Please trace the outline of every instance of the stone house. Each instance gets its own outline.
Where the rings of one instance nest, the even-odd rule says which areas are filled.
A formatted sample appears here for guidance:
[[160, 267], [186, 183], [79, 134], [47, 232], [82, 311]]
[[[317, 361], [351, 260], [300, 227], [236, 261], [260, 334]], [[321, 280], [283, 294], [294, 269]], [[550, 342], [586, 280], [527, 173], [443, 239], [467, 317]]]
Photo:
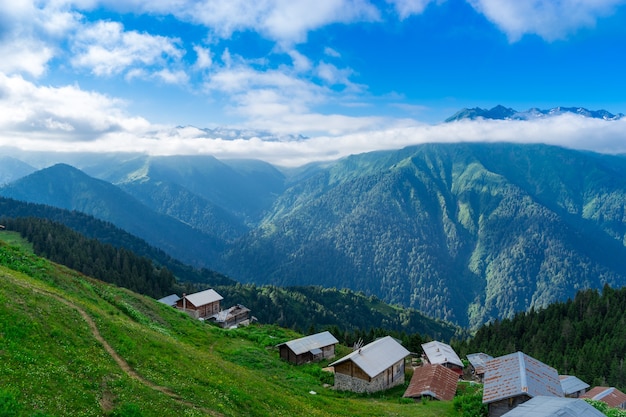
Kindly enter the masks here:
[[335, 389], [357, 392], [375, 392], [388, 389], [404, 383], [405, 379], [405, 358], [411, 353], [390, 336], [386, 336], [360, 348], [329, 365], [334, 367], [335, 377]]

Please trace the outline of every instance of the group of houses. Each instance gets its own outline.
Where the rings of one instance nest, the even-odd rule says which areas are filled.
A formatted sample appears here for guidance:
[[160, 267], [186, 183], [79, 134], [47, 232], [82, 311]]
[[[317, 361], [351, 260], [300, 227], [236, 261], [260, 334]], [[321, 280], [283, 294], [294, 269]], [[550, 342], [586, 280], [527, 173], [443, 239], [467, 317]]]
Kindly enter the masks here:
[[[604, 402], [610, 407], [626, 409], [626, 395], [614, 387], [597, 387], [590, 389], [590, 385], [571, 375], [559, 375], [555, 369], [521, 352], [517, 352], [495, 358], [483, 352], [467, 355], [471, 378], [483, 384], [483, 403], [487, 405], [490, 417], [553, 417], [565, 415], [575, 417], [599, 417], [604, 415], [582, 399], [586, 398]], [[370, 393], [389, 389], [405, 383], [405, 366], [411, 353], [392, 337], [386, 336], [363, 346], [357, 346], [351, 353], [329, 364], [334, 373], [334, 389], [364, 393]], [[413, 374], [403, 397], [417, 399], [426, 398], [446, 401], [454, 398], [459, 380], [466, 374], [464, 364], [452, 347], [438, 340], [422, 344], [421, 364], [413, 367]], [[158, 301], [181, 310], [195, 318], [215, 323], [226, 329], [247, 324], [251, 321], [250, 310], [240, 304], [221, 310], [222, 296], [212, 289], [180, 297], [174, 294], [163, 298]], [[297, 365], [333, 358], [338, 341], [329, 331], [319, 333], [278, 344], [280, 358]]]
[[184, 293], [181, 298], [176, 294], [169, 295], [158, 300], [160, 302], [183, 311], [196, 319], [213, 322], [224, 328], [231, 328], [248, 324], [254, 319], [250, 314], [250, 310], [244, 306], [240, 304], [235, 305], [227, 309], [222, 310], [221, 306], [222, 296], [213, 289], [208, 289], [203, 291], [188, 295]]
[[[490, 417], [518, 417], [522, 416], [543, 417], [569, 416], [576, 417], [599, 417], [604, 415], [582, 399], [587, 398], [604, 402], [610, 407], [626, 409], [626, 395], [613, 387], [598, 387], [588, 390], [590, 385], [571, 375], [559, 375], [555, 369], [521, 352], [495, 358], [483, 353], [467, 355], [471, 377], [483, 384], [483, 403], [487, 405]], [[329, 364], [335, 375], [334, 389], [352, 391], [361, 393], [385, 390], [405, 383], [405, 365], [411, 353], [396, 340], [388, 336], [361, 347], [357, 347], [349, 354]], [[413, 368], [413, 374], [403, 397], [417, 400], [424, 397], [437, 400], [452, 400], [456, 393], [459, 380], [464, 377], [464, 363], [450, 346], [437, 340], [422, 344], [421, 364]], [[281, 358], [294, 364], [298, 364], [334, 358], [337, 339], [327, 331], [276, 345]]]

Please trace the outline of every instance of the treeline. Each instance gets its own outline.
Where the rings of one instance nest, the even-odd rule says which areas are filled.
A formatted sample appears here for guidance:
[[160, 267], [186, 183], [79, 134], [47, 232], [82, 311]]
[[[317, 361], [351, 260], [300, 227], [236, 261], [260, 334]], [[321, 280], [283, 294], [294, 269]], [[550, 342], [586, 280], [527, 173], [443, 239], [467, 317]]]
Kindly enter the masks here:
[[578, 292], [574, 298], [565, 302], [555, 303], [541, 310], [518, 314], [512, 318], [494, 322], [480, 328], [472, 339], [458, 345], [457, 349], [462, 353], [482, 352], [495, 356], [521, 351], [557, 369], [560, 374], [569, 374], [574, 375], [591, 385], [613, 386], [626, 390], [626, 288], [614, 289], [605, 284], [602, 292], [595, 290], [585, 290]]
[[381, 336], [390, 335], [404, 341], [418, 349], [423, 340], [434, 338], [444, 341], [448, 341], [454, 338], [461, 338], [468, 334], [455, 326], [428, 318], [416, 310], [391, 306], [374, 297], [344, 289], [326, 288], [317, 286], [297, 287], [258, 286], [250, 284], [231, 286], [219, 286], [215, 289], [223, 296], [226, 302], [237, 302], [245, 305], [260, 322], [271, 323], [296, 330], [304, 334], [310, 334], [320, 331], [329, 330], [341, 342], [347, 345], [352, 345], [360, 339], [367, 343]]
[[36, 217], [22, 217], [12, 218], [2, 217], [0, 221], [9, 230], [17, 231], [31, 243], [36, 254], [95, 278], [156, 298], [171, 294], [191, 293], [213, 287], [224, 297], [224, 308], [238, 303], [245, 305], [260, 322], [275, 324], [300, 331], [305, 334], [329, 329], [341, 341], [349, 345], [360, 339], [368, 342], [386, 332], [408, 343], [421, 340], [422, 335], [448, 341], [454, 337], [462, 337], [462, 332], [455, 326], [428, 318], [415, 310], [390, 306], [375, 297], [370, 297], [349, 290], [327, 289], [320, 287], [291, 287], [263, 286], [235, 284], [230, 279], [212, 271], [196, 270], [186, 266], [178, 266], [174, 271], [183, 271], [182, 277], [168, 267], [178, 263], [170, 263], [166, 266], [146, 257], [136, 255], [133, 251], [89, 238], [60, 223]]
[[152, 260], [155, 264], [164, 266], [169, 270], [182, 282], [193, 282], [207, 285], [230, 284], [235, 284], [236, 282], [224, 275], [205, 268], [197, 269], [183, 263], [173, 258], [161, 250], [150, 245], [145, 241], [117, 227], [112, 223], [103, 221], [89, 215], [76, 211], [71, 211], [40, 204], [31, 203], [0, 197], [0, 222], [7, 222], [11, 218], [28, 218], [47, 219], [52, 222], [62, 224], [88, 238], [95, 239], [100, 242], [111, 245], [116, 248], [123, 248], [132, 252], [137, 255]]
[[179, 290], [175, 276], [165, 267], [157, 267], [147, 258], [138, 256], [128, 249], [115, 247], [109, 244], [104, 244], [95, 239], [91, 239], [60, 224], [45, 219], [33, 218], [6, 218], [2, 220], [7, 229], [19, 232], [26, 239], [31, 243], [36, 254], [68, 267], [91, 277], [129, 289], [135, 292], [157, 298], [167, 295]]

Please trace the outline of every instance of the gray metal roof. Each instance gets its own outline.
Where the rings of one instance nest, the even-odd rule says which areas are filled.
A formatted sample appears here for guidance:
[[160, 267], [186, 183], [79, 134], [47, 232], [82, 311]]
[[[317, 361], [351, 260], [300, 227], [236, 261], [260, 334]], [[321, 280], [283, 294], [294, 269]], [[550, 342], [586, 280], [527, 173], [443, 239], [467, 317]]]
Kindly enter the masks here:
[[488, 361], [484, 378], [483, 403], [488, 403], [521, 395], [527, 395], [531, 397], [540, 396], [564, 397], [563, 392], [557, 371], [553, 368], [521, 352], [511, 353]]
[[476, 371], [476, 373], [484, 373], [486, 367], [486, 363], [490, 360], [494, 358], [488, 354], [482, 353], [467, 354], [467, 358], [471, 365]]
[[605, 417], [604, 414], [583, 400], [579, 399], [542, 396], [537, 396], [519, 405], [512, 410], [504, 414], [503, 417]]
[[402, 360], [411, 353], [390, 336], [386, 336], [375, 341], [365, 346], [334, 362], [329, 366], [334, 366], [349, 360], [353, 362], [371, 378], [376, 376], [399, 361]]
[[174, 306], [179, 299], [180, 301], [180, 297], [176, 294], [172, 294], [162, 298], [156, 300], [162, 303], [170, 306]]
[[277, 345], [278, 346], [287, 345], [294, 354], [298, 355], [317, 349], [336, 344], [339, 342], [330, 332], [326, 331], [320, 333], [293, 340]]
[[421, 345], [428, 359], [431, 364], [442, 364], [449, 363], [463, 367], [463, 364], [461, 360], [454, 350], [448, 345], [444, 343], [437, 341], [433, 341]]
[[209, 289], [204, 291], [184, 296], [190, 302], [196, 307], [200, 307], [200, 306], [212, 303], [223, 299], [224, 298], [215, 291], [214, 289]]
[[575, 376], [567, 375], [560, 375], [559, 377], [564, 394], [567, 395], [575, 393], [580, 391], [585, 390], [591, 386]]

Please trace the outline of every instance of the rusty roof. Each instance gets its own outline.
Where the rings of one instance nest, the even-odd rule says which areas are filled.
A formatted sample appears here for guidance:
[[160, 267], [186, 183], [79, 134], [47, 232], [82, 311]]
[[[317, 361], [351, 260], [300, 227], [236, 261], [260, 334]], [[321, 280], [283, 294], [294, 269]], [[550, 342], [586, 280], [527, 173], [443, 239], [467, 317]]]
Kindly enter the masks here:
[[475, 370], [475, 374], [484, 374], [486, 367], [486, 363], [490, 360], [494, 358], [488, 354], [482, 353], [467, 354], [467, 358], [471, 365]]
[[581, 399], [541, 396], [537, 396], [519, 405], [512, 410], [504, 414], [503, 417], [595, 417], [603, 417], [605, 415], [583, 400]]
[[451, 346], [441, 342], [437, 341], [432, 341], [421, 345], [423, 350], [431, 364], [439, 364], [450, 363], [458, 366], [463, 367], [463, 363]]
[[415, 369], [409, 385], [403, 396], [409, 398], [418, 398], [424, 396], [430, 396], [436, 399], [448, 401], [453, 399], [455, 395], [459, 377], [457, 373], [450, 369], [438, 364], [426, 364]]
[[586, 393], [579, 398], [586, 398], [594, 400], [601, 401], [605, 403], [611, 407], [623, 407], [623, 404], [626, 404], [626, 394], [613, 387], [594, 387]]
[[496, 401], [521, 395], [527, 395], [531, 398], [537, 396], [545, 396], [564, 397], [563, 392], [557, 371], [553, 368], [521, 352], [511, 353], [488, 361], [484, 378], [483, 403], [491, 403]]

